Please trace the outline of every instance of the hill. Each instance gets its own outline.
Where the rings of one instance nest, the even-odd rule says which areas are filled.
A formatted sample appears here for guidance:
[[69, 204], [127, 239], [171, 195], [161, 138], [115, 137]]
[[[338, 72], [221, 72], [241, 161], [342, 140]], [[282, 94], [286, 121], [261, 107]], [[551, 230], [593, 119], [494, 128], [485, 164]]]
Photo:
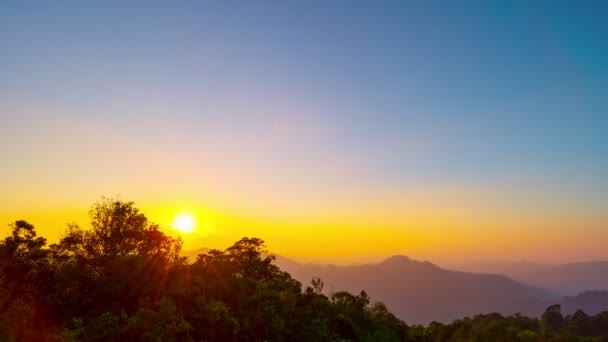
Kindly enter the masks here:
[[207, 253], [211, 249], [207, 248], [198, 248], [200, 249], [185, 251], [181, 251], [180, 255], [187, 258], [189, 262], [195, 262], [198, 256], [198, 255]]
[[537, 315], [542, 313], [544, 303], [558, 297], [549, 291], [525, 285], [502, 275], [468, 273], [443, 269], [429, 262], [420, 262], [404, 256], [393, 256], [379, 263], [353, 266], [345, 266], [302, 264], [279, 256], [276, 263], [295, 278], [306, 284], [314, 277], [319, 277], [324, 281], [326, 290], [366, 291], [372, 299], [384, 302], [399, 318], [412, 323], [427, 323], [433, 321], [447, 322], [460, 317], [469, 316], [479, 313], [498, 312], [507, 314], [519, 312]]
[[588, 262], [570, 263], [558, 265], [537, 264], [528, 262], [510, 263], [482, 264], [473, 264], [461, 267], [461, 269], [474, 272], [503, 274], [523, 283], [537, 287], [546, 288], [564, 295], [571, 295], [590, 290], [608, 290], [608, 261], [594, 261]]

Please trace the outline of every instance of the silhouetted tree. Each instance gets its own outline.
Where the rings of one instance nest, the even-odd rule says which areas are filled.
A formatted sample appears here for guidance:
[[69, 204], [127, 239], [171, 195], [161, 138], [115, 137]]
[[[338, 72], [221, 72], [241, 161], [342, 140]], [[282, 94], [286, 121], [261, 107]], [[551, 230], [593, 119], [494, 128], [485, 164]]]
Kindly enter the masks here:
[[548, 333], [555, 332], [559, 332], [563, 328], [564, 324], [564, 319], [561, 313], [561, 306], [557, 304], [556, 305], [552, 305], [547, 308], [543, 314], [540, 322], [541, 328], [544, 332]]
[[303, 292], [301, 284], [275, 265], [262, 240], [258, 238], [243, 238], [224, 250], [213, 250], [200, 254], [192, 264], [180, 255], [182, 241], [166, 235], [135, 208], [133, 203], [102, 198], [90, 210], [91, 228], [85, 229], [71, 223], [59, 242], [48, 247], [44, 238], [37, 236], [35, 228], [25, 221], [18, 221], [11, 225], [11, 234], [0, 242], [0, 341], [303, 341], [539, 341], [608, 341], [608, 311], [591, 317], [580, 310], [564, 319], [558, 305], [549, 306], [540, 320], [519, 315], [505, 317], [498, 313], [482, 314], [445, 324], [433, 321], [427, 327], [420, 325], [409, 326], [393, 315], [383, 303], [371, 303], [370, 297], [363, 291], [356, 295], [345, 291], [323, 294], [323, 280], [315, 277]]

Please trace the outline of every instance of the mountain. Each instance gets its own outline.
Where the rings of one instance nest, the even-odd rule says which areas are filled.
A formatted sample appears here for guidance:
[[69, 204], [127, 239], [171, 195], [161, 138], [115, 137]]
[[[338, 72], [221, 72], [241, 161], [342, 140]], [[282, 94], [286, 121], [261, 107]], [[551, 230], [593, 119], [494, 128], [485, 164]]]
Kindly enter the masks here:
[[539, 316], [545, 308], [545, 304], [558, 299], [556, 295], [548, 291], [519, 283], [503, 275], [489, 274], [476, 274], [443, 269], [429, 262], [420, 262], [404, 256], [394, 256], [376, 264], [344, 266], [303, 264], [278, 256], [276, 264], [304, 284], [309, 284], [313, 276], [321, 278], [325, 284], [326, 291], [341, 291], [358, 292], [364, 289], [372, 299], [384, 302], [398, 317], [409, 323], [417, 323], [426, 324], [434, 320], [444, 322], [480, 313], [499, 312], [507, 314], [518, 312]]
[[461, 269], [474, 272], [493, 273], [503, 274], [523, 283], [538, 287], [546, 288], [565, 295], [571, 295], [585, 291], [592, 290], [608, 290], [608, 261], [594, 261], [590, 262], [571, 263], [559, 265], [551, 265], [528, 263], [527, 262], [515, 263], [483, 264], [473, 264], [462, 267]]
[[208, 248], [201, 248], [199, 249], [187, 251], [182, 251], [181, 256], [183, 257], [187, 257], [190, 262], [192, 262], [196, 261], [198, 255], [207, 253], [207, 252], [211, 250]]
[[520, 276], [533, 273], [544, 271], [553, 267], [555, 265], [530, 262], [526, 261], [521, 261], [517, 262], [505, 262], [489, 263], [485, 262], [481, 263], [470, 263], [454, 268], [457, 270], [474, 273], [498, 274], [502, 274], [514, 279], [516, 279]]
[[595, 262], [590, 262], [572, 263], [554, 266], [547, 269], [518, 276], [515, 278], [530, 285], [545, 287], [553, 289], [562, 293], [571, 294], [589, 290], [608, 290], [608, 261], [597, 261]]
[[608, 291], [586, 291], [575, 296], [570, 296], [564, 297], [558, 302], [562, 307], [562, 312], [572, 313], [579, 308], [585, 308], [582, 310], [591, 315], [604, 311], [608, 311]]

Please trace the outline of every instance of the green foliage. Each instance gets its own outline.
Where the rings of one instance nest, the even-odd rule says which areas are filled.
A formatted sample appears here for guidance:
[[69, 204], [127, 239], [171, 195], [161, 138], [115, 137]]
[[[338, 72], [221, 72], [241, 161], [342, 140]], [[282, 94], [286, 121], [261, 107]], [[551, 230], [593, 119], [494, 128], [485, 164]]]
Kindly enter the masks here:
[[129, 202], [102, 199], [91, 208], [91, 229], [85, 229], [71, 223], [58, 244], [47, 246], [45, 238], [37, 237], [35, 227], [24, 221], [14, 222], [10, 235], [0, 242], [0, 341], [297, 341], [608, 341], [608, 311], [592, 317], [580, 311], [564, 319], [558, 306], [550, 306], [540, 320], [517, 315], [506, 317], [496, 313], [458, 320], [448, 324], [433, 322], [426, 327], [419, 325], [409, 326], [393, 315], [383, 303], [373, 303], [363, 290], [357, 295], [342, 291], [326, 296], [322, 279], [316, 278], [303, 290], [301, 284], [274, 264], [274, 257], [267, 252], [263, 240], [256, 238], [243, 238], [224, 251], [213, 250], [200, 255], [192, 264], [180, 256], [181, 240], [165, 235]]

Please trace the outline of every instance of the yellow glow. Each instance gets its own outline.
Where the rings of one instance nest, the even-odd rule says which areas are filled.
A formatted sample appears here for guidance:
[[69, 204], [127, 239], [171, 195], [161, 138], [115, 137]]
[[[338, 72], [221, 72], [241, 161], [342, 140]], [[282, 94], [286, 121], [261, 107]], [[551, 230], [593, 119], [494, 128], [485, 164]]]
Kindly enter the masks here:
[[[330, 195], [293, 202], [286, 199], [279, 201], [270, 196], [262, 197], [257, 201], [222, 197], [173, 189], [159, 198], [153, 192], [127, 193], [123, 195], [125, 199], [133, 199], [136, 206], [154, 223], [158, 223], [165, 234], [182, 238], [184, 251], [193, 251], [202, 248], [225, 249], [244, 236], [265, 239], [269, 251], [304, 262], [331, 263], [337, 264], [380, 260], [389, 255], [402, 254], [421, 260], [429, 260], [446, 266], [458, 265], [477, 260], [508, 261], [515, 254], [519, 258], [551, 263], [566, 262], [577, 258], [606, 259], [605, 242], [608, 237], [608, 217], [605, 213], [577, 210], [556, 212], [553, 207], [542, 207], [534, 200], [478, 196], [475, 191], [425, 193], [372, 199], [368, 196], [350, 196], [342, 200]], [[51, 189], [47, 195], [35, 196], [16, 192], [13, 197], [0, 196], [0, 240], [10, 235], [10, 223], [23, 218], [35, 225], [39, 236], [47, 237], [50, 244], [58, 242], [66, 228], [65, 222], [75, 222], [85, 229], [90, 229], [88, 207], [98, 199], [97, 194], [77, 195], [80, 197], [52, 198], [57, 189]], [[541, 240], [547, 243], [542, 249], [536, 245]], [[562, 252], [557, 255], [551, 254], [556, 248]], [[582, 234], [580, 227], [590, 227]]]
[[173, 224], [173, 228], [174, 228], [183, 233], [192, 233], [196, 227], [196, 223], [194, 219], [191, 215], [187, 214], [180, 214], [174, 219]]

